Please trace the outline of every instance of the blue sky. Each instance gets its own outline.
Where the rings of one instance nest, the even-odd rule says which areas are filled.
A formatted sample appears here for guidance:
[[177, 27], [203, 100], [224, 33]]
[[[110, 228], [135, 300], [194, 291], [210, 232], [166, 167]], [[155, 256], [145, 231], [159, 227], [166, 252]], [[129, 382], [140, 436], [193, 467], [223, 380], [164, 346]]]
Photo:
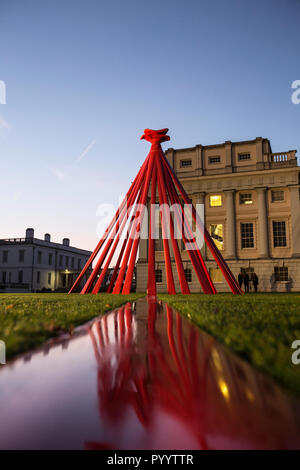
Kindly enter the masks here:
[[0, 237], [22, 236], [26, 227], [33, 226], [38, 237], [49, 231], [55, 241], [69, 235], [72, 244], [91, 250], [97, 242], [96, 227], [99, 222], [96, 209], [103, 203], [118, 204], [119, 195], [125, 193], [149, 150], [149, 143], [139, 140], [144, 128], [169, 127], [171, 139], [164, 147], [185, 147], [254, 138], [258, 136], [271, 138], [273, 152], [300, 148], [300, 106], [291, 103], [291, 83], [300, 79], [299, 53], [300, 35], [300, 0], [265, 0], [259, 1], [229, 0], [182, 1], [86, 0], [20, 1], [0, 0], [0, 80], [5, 81], [7, 89], [6, 104], [0, 104], [1, 212]]

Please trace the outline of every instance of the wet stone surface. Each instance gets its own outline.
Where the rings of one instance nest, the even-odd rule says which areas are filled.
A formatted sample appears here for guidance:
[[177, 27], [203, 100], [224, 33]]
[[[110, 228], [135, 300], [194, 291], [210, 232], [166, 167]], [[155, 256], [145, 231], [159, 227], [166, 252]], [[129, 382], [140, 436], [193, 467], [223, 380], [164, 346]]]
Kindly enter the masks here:
[[141, 299], [132, 305], [128, 304], [78, 329], [72, 337], [59, 338], [32, 353], [28, 353], [0, 368], [0, 448], [7, 449], [258, 449], [277, 449], [300, 448], [300, 401], [278, 386], [273, 381], [257, 371], [167, 306]]

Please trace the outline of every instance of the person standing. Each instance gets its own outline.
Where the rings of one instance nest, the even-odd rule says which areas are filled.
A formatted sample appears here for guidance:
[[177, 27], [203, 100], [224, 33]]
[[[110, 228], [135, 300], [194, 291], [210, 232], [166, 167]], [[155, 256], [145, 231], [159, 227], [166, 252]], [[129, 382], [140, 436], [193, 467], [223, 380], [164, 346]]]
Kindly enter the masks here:
[[258, 288], [258, 286], [259, 280], [257, 275], [254, 271], [252, 274], [252, 281], [254, 288], [254, 289], [257, 294]]
[[244, 278], [242, 271], [238, 274], [238, 279], [239, 287], [242, 288], [243, 282], [243, 276]]
[[249, 276], [247, 272], [244, 272], [244, 276], [243, 278], [245, 289], [245, 293], [249, 293]]

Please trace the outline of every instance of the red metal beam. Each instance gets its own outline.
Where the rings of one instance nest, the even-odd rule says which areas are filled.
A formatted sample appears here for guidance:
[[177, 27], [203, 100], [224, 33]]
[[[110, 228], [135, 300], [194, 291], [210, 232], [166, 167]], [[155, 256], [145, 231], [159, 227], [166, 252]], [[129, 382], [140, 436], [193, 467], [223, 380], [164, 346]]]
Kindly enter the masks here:
[[140, 169], [137, 175], [131, 185], [123, 200], [114, 217], [111, 221], [109, 225], [104, 234], [98, 243], [94, 251], [89, 258], [76, 280], [69, 292], [69, 294], [73, 293], [76, 289], [85, 274], [98, 254], [101, 248], [119, 217], [120, 213], [125, 206], [125, 203], [127, 208], [129, 203], [128, 200], [132, 191], [141, 175], [144, 171], [145, 168], [148, 163], [148, 157], [147, 157]]
[[155, 267], [155, 241], [153, 237], [152, 238], [155, 221], [155, 216], [154, 212], [156, 200], [156, 191], [157, 185], [156, 187], [157, 177], [157, 170], [155, 166], [153, 173], [151, 184], [151, 189], [150, 212], [149, 216], [148, 239], [148, 270], [147, 293], [149, 295], [156, 296], [156, 290]]
[[[241, 294], [243, 293], [235, 279], [231, 271], [220, 252], [214, 243], [204, 224], [200, 224], [197, 215], [195, 208], [192, 205], [192, 216], [197, 226], [202, 232], [204, 236], [204, 239], [212, 254], [214, 258], [222, 272], [229, 286], [234, 294]], [[176, 174], [173, 169], [164, 155], [163, 156], [163, 160], [164, 164], [175, 183], [183, 199], [186, 204], [192, 204], [191, 200], [186, 193]]]
[[[174, 236], [174, 225], [171, 213], [169, 216], [170, 220], [170, 234], [176, 265], [181, 291], [184, 294], [190, 294], [190, 290], [186, 278], [180, 253], [177, 242]], [[163, 170], [160, 159], [159, 161], [158, 159], [157, 166], [159, 177], [159, 186], [162, 198], [163, 204], [169, 205], [169, 203], [165, 187], [166, 186], [165, 177]]]

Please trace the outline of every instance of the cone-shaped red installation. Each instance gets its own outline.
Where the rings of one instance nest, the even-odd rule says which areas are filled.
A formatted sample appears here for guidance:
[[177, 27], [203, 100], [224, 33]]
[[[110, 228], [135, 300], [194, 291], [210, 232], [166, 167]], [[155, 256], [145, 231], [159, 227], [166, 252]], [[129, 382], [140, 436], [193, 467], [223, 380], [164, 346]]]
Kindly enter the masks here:
[[[140, 238], [142, 225], [146, 210], [148, 195], [150, 195], [150, 205], [148, 229], [148, 278], [147, 291], [149, 295], [156, 295], [155, 264], [155, 204], [158, 198], [159, 202], [167, 285], [168, 294], [176, 294], [171, 258], [169, 240], [170, 239], [182, 294], [190, 294], [176, 235], [182, 232], [182, 239], [197, 277], [204, 293], [209, 294], [215, 294], [216, 290], [203, 259], [191, 226], [190, 219], [194, 221], [217, 264], [221, 270], [233, 294], [241, 294], [242, 292], [229, 268], [197, 213], [184, 189], [162, 151], [161, 142], [171, 140], [167, 134], [168, 129], [155, 130], [145, 129], [142, 139], [149, 141], [152, 145], [149, 153], [117, 212], [74, 284], [69, 293], [74, 292], [95, 259], [99, 255], [98, 259], [87, 280], [81, 292], [97, 294], [102, 285], [116, 250], [120, 250], [107, 291], [116, 294], [129, 294], [131, 289], [132, 281]], [[190, 218], [186, 216], [187, 209], [190, 213]], [[169, 211], [171, 205], [173, 214]]]

